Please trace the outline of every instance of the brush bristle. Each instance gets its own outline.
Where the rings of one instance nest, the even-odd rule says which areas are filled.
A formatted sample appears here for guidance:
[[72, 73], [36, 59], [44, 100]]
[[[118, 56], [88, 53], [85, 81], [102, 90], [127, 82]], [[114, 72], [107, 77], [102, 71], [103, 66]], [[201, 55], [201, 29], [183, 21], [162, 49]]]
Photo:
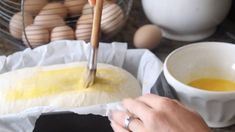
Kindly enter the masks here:
[[96, 70], [88, 70], [87, 73], [86, 79], [84, 83], [85, 87], [87, 88], [93, 85], [95, 81], [95, 78]]

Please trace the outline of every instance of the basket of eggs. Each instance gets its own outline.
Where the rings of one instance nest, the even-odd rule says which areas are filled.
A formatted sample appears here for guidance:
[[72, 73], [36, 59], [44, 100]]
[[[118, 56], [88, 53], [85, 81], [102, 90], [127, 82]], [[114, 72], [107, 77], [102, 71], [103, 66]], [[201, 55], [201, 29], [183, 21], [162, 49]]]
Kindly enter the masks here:
[[[92, 27], [93, 17], [93, 7], [91, 7], [87, 0], [0, 0], [0, 33], [3, 35], [15, 45], [22, 48], [28, 47], [32, 48], [49, 43], [49, 42], [59, 40], [83, 40], [89, 42], [90, 40]], [[106, 40], [110, 38], [117, 33], [124, 24], [129, 14], [132, 4], [132, 0], [104, 0], [101, 22], [101, 39]]]

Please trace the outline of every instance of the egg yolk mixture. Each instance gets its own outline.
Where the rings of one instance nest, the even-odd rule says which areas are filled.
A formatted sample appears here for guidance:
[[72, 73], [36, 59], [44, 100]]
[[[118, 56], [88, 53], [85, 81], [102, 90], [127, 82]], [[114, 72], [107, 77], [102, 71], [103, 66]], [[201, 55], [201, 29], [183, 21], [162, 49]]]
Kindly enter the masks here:
[[235, 91], [235, 82], [230, 81], [221, 79], [199, 79], [194, 81], [193, 81], [188, 84], [189, 85], [193, 87], [205, 90], [214, 91]]
[[15, 87], [9, 90], [6, 95], [6, 99], [10, 101], [13, 101], [27, 99], [31, 99], [45, 96], [49, 96], [57, 94], [62, 94], [68, 92], [73, 92], [90, 91], [99, 90], [107, 92], [115, 92], [120, 84], [125, 78], [122, 74], [118, 73], [118, 71], [106, 69], [97, 69], [96, 78], [95, 82], [91, 87], [87, 88], [84, 87], [86, 68], [76, 68], [72, 67], [74, 68], [69, 68], [56, 70], [44, 71], [40, 70], [39, 72], [34, 75], [21, 81], [16, 83]]

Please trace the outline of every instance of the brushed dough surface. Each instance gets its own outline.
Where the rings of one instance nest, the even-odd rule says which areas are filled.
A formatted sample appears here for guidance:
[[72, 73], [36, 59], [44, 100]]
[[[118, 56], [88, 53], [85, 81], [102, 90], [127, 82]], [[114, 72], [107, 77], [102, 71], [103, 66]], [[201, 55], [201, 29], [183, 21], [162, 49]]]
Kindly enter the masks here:
[[41, 106], [51, 106], [61, 108], [72, 108], [108, 103], [122, 100], [123, 98], [132, 97], [132, 98], [137, 97], [141, 95], [141, 88], [139, 83], [134, 76], [129, 73], [123, 69], [107, 64], [98, 64], [97, 73], [96, 83], [92, 87], [86, 88], [83, 86], [84, 76], [86, 72], [86, 62], [76, 62], [78, 63], [62, 64], [50, 66], [38, 67], [26, 68], [18, 70], [5, 73], [0, 75], [0, 115], [20, 112], [28, 108], [36, 107]]

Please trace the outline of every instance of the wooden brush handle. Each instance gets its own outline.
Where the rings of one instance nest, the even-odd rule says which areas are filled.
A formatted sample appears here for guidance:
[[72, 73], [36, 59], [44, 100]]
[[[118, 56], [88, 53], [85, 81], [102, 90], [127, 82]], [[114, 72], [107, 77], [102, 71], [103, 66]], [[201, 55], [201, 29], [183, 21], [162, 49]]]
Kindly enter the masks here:
[[96, 0], [96, 3], [94, 7], [94, 11], [93, 22], [92, 30], [91, 39], [91, 44], [93, 48], [98, 48], [99, 44], [100, 32], [100, 28], [101, 20], [103, 5], [103, 0]]

